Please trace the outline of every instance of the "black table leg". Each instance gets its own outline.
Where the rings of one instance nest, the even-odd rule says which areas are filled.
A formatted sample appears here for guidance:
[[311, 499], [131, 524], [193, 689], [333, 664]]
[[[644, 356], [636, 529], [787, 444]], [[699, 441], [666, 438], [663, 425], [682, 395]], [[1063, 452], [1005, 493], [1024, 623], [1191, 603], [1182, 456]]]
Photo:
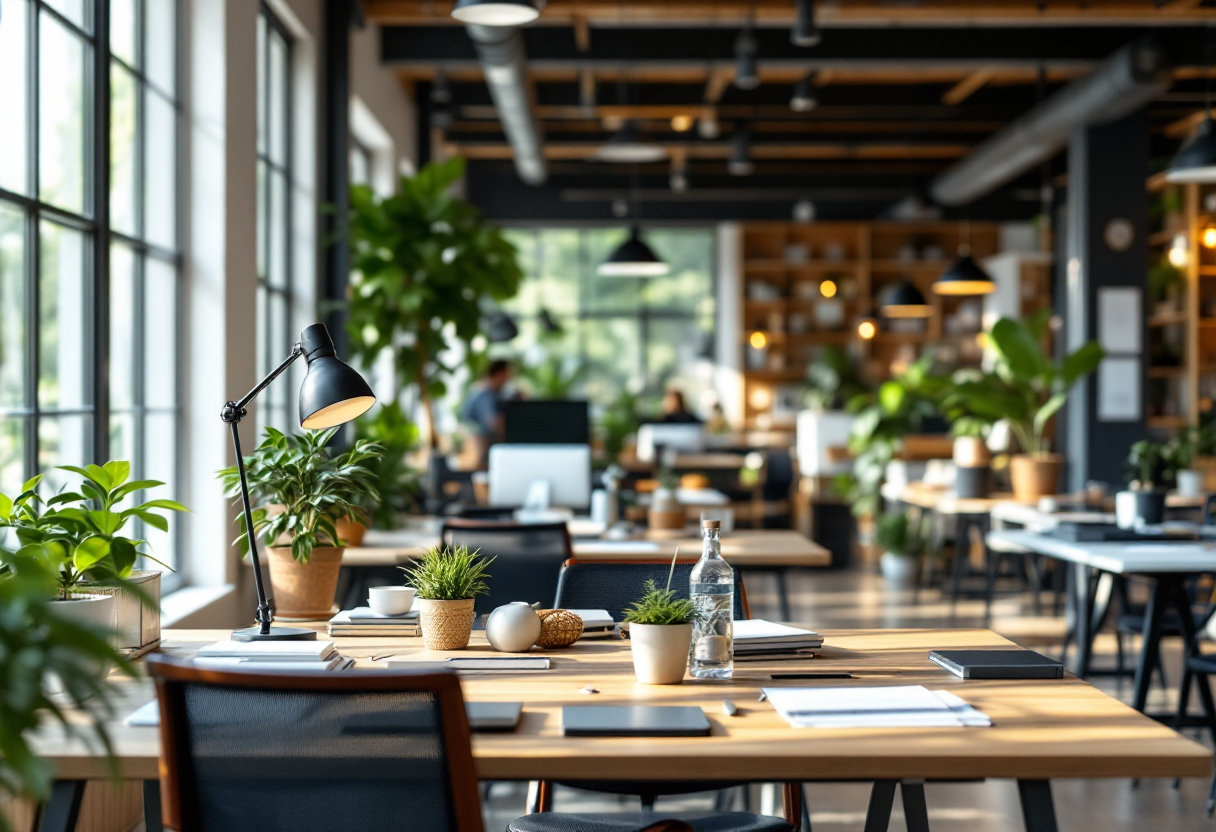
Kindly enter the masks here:
[[1173, 582], [1168, 576], [1159, 576], [1154, 582], [1153, 589], [1144, 613], [1141, 650], [1138, 658], [1135, 676], [1133, 706], [1137, 711], [1144, 712], [1151, 683], [1151, 675], [1158, 659], [1164, 612], [1173, 595]]
[[1088, 674], [1094, 636], [1092, 629], [1093, 624], [1094, 594], [1089, 567], [1079, 564], [1074, 564], [1074, 588], [1076, 595], [1075, 624], [1076, 632], [1077, 656], [1075, 672], [1083, 680]]
[[145, 832], [163, 832], [163, 827], [160, 786], [160, 781], [156, 779], [145, 779], [143, 783], [143, 795]]
[[924, 786], [924, 782], [920, 780], [906, 780], [901, 782], [901, 792], [907, 832], [930, 832]]
[[781, 617], [779, 621], [786, 622], [792, 621], [790, 610], [787, 586], [787, 568], [778, 567], [775, 571], [778, 593], [778, 597]]
[[805, 784], [799, 784], [802, 808], [801, 815], [801, 822], [802, 826], [800, 832], [813, 832], [812, 829], [809, 805], [806, 791]]
[[1058, 832], [1050, 784], [1049, 780], [1019, 780], [1018, 785], [1026, 832]]
[[873, 784], [864, 828], [864, 832], [887, 832], [890, 821], [897, 781], [891, 780], [877, 780]]
[[63, 780], [54, 782], [48, 802], [40, 812], [39, 832], [75, 832], [86, 784], [83, 780]]

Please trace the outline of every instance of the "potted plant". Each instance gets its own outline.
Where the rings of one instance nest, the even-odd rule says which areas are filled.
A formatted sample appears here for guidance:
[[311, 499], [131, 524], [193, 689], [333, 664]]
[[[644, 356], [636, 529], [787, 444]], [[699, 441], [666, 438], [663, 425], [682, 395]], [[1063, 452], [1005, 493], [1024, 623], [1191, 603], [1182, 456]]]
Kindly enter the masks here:
[[[1122, 492], [1116, 496], [1116, 517], [1131, 518], [1133, 526], [1159, 524], [1164, 521], [1166, 492], [1164, 485], [1170, 474], [1166, 445], [1149, 440], [1142, 440], [1133, 444], [1129, 450], [1128, 463], [1135, 477], [1129, 484], [1129, 492]], [[1134, 514], [1126, 507], [1134, 505]], [[1119, 502], [1125, 504], [1121, 512]]]
[[882, 548], [880, 565], [883, 576], [887, 583], [894, 588], [905, 589], [914, 585], [917, 569], [917, 560], [914, 553], [913, 538], [906, 515], [900, 512], [887, 512], [876, 520], [875, 543]]
[[[350, 450], [332, 455], [326, 447], [338, 431], [337, 427], [290, 437], [268, 426], [265, 440], [245, 461], [250, 492], [263, 504], [253, 511], [254, 534], [264, 539], [277, 616], [286, 619], [306, 620], [331, 616], [344, 548], [336, 523], [340, 519], [357, 520], [365, 517], [361, 502], [379, 500], [372, 464], [381, 456], [381, 446], [360, 438]], [[235, 466], [219, 471], [227, 496], [240, 500], [240, 477]], [[244, 557], [248, 552], [243, 513], [236, 519], [241, 531], [234, 542]]]
[[1021, 452], [1011, 457], [1010, 470], [1015, 500], [1035, 504], [1041, 497], [1054, 495], [1057, 491], [1064, 461], [1062, 455], [1051, 452], [1048, 434], [1052, 419], [1065, 403], [1073, 384], [1096, 369], [1103, 356], [1102, 348], [1095, 342], [1086, 343], [1060, 361], [1049, 358], [1043, 352], [1042, 341], [1052, 311], [1044, 309], [1024, 321], [1002, 318], [993, 325], [989, 339], [995, 358], [994, 371], [952, 385], [953, 393], [961, 398], [969, 412], [980, 418], [1007, 421]]
[[678, 598], [670, 587], [675, 561], [674, 556], [666, 587], [660, 590], [654, 580], [647, 580], [643, 586], [643, 596], [627, 610], [624, 617], [629, 626], [629, 636], [636, 679], [643, 684], [678, 684], [682, 682], [688, 665], [695, 609], [691, 600]]
[[1205, 489], [1205, 472], [1195, 468], [1196, 460], [1199, 456], [1203, 430], [1201, 427], [1188, 425], [1180, 429], [1166, 445], [1165, 450], [1166, 461], [1173, 472], [1177, 493], [1182, 497], [1195, 498], [1203, 496]]
[[466, 546], [436, 548], [426, 551], [420, 559], [400, 568], [405, 572], [408, 584], [414, 587], [419, 608], [420, 627], [426, 648], [433, 650], [460, 650], [468, 646], [475, 614], [474, 605], [476, 596], [488, 594], [488, 568], [495, 558], [478, 557], [478, 551], [470, 552]]
[[133, 494], [165, 484], [154, 480], [129, 481], [130, 463], [114, 460], [102, 466], [91, 464], [85, 467], [65, 466], [60, 468], [82, 476], [78, 491], [64, 490], [44, 501], [36, 492], [42, 476], [28, 480], [15, 500], [0, 494], [0, 528], [11, 528], [21, 546], [16, 553], [34, 557], [57, 578], [58, 595], [52, 610], [96, 631], [117, 630], [119, 647], [133, 654], [150, 649], [160, 640], [159, 604], [161, 571], [134, 569], [139, 557], [165, 566], [143, 547], [147, 541], [125, 537], [120, 534], [130, 521], [138, 520], [162, 531], [168, 531], [168, 519], [157, 511], [186, 511], [185, 507], [173, 500], [157, 499], [122, 509], [122, 503]]
[[678, 502], [677, 493], [680, 479], [670, 467], [660, 467], [658, 474], [658, 485], [652, 496], [652, 501], [648, 513], [648, 524], [651, 529], [666, 530], [684, 528], [687, 521], [685, 508]]
[[816, 412], [841, 411], [852, 398], [869, 392], [857, 361], [845, 350], [834, 345], [826, 345], [806, 370], [809, 387], [806, 397], [807, 407]]

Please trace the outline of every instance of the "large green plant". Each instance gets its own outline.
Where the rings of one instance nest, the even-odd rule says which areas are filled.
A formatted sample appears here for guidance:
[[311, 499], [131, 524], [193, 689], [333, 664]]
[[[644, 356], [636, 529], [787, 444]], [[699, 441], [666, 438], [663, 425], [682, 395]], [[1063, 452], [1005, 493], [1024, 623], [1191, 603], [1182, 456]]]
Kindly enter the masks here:
[[[115, 717], [115, 691], [108, 679], [98, 673], [98, 667], [115, 667], [129, 676], [136, 675], [131, 663], [108, 643], [105, 633], [94, 632], [54, 612], [61, 578], [31, 554], [14, 553], [7, 558], [5, 572], [0, 577], [0, 795], [46, 801], [56, 767], [31, 749], [30, 737], [43, 723], [56, 722], [71, 735], [99, 745], [110, 755], [110, 741], [104, 725]], [[64, 692], [48, 696], [44, 683], [49, 672], [58, 678]], [[6, 814], [0, 810], [0, 832], [7, 832]]]
[[361, 417], [356, 421], [355, 430], [356, 439], [375, 443], [383, 449], [382, 456], [367, 462], [379, 491], [379, 500], [366, 499], [360, 502], [370, 513], [373, 525], [378, 528], [390, 529], [396, 527], [399, 516], [417, 509], [423, 496], [421, 479], [423, 472], [411, 464], [410, 456], [418, 448], [420, 437], [418, 426], [410, 421], [397, 402], [386, 402], [372, 414]]
[[879, 516], [876, 521], [875, 528], [875, 543], [885, 551], [893, 555], [904, 557], [913, 555], [915, 538], [912, 526], [904, 512], [890, 511]]
[[621, 390], [615, 400], [603, 410], [597, 426], [597, 430], [604, 456], [603, 464], [607, 466], [617, 462], [629, 436], [637, 432], [642, 421], [638, 413], [638, 403], [637, 396], [627, 390]]
[[[276, 505], [274, 512], [264, 504], [253, 511], [254, 532], [270, 545], [276, 545], [280, 538], [290, 537], [293, 559], [307, 564], [314, 547], [341, 545], [335, 522], [343, 518], [360, 523], [367, 516], [361, 502], [380, 500], [372, 465], [383, 454], [380, 445], [360, 438], [350, 450], [331, 456], [327, 446], [338, 428], [289, 436], [267, 426], [266, 438], [251, 455], [244, 459], [251, 496], [263, 503]], [[241, 491], [238, 469], [234, 466], [218, 471], [227, 495], [239, 504]], [[244, 516], [241, 512], [237, 520], [241, 533], [234, 542], [244, 556], [248, 552]]]
[[[44, 501], [36, 492], [42, 475], [28, 480], [15, 500], [0, 493], [0, 528], [12, 529], [20, 546], [15, 554], [34, 558], [57, 577], [59, 596], [65, 599], [84, 582], [101, 585], [120, 584], [130, 576], [139, 556], [159, 563], [150, 552], [140, 549], [147, 541], [124, 537], [120, 533], [130, 521], [138, 519], [162, 531], [168, 531], [168, 519], [157, 511], [187, 511], [184, 505], [169, 499], [157, 499], [125, 508], [120, 505], [134, 493], [165, 485], [155, 480], [129, 481], [130, 462], [112, 461], [102, 466], [91, 464], [85, 467], [65, 466], [60, 468], [80, 475], [82, 479], [78, 491], [65, 490]], [[7, 564], [14, 553], [0, 551], [0, 564]]]
[[[450, 188], [464, 174], [464, 160], [457, 158], [426, 166], [415, 176], [402, 178], [399, 194], [380, 198], [369, 187], [353, 186], [350, 197], [349, 235], [352, 273], [347, 322], [353, 355], [369, 367], [384, 350], [392, 351], [398, 375], [404, 384], [416, 384], [430, 424], [434, 424], [430, 401], [446, 394], [448, 377], [456, 368], [448, 350], [455, 342], [463, 343], [465, 356], [475, 353], [472, 342], [481, 332], [482, 300], [503, 301], [517, 293], [523, 274], [516, 260], [516, 250], [498, 229], [485, 223], [473, 206], [450, 193]], [[396, 400], [396, 393], [385, 400]]]
[[826, 345], [820, 354], [808, 367], [807, 376], [810, 386], [807, 405], [819, 409], [840, 409], [856, 396], [866, 394], [870, 389], [862, 379], [860, 367], [848, 352], [834, 345]]
[[1044, 455], [1050, 451], [1046, 433], [1053, 417], [1066, 402], [1071, 388], [1076, 382], [1096, 369], [1103, 356], [1102, 348], [1095, 342], [1088, 342], [1061, 360], [1053, 359], [1044, 354], [1041, 345], [1051, 313], [1051, 309], [1044, 309], [1022, 321], [1006, 318], [999, 319], [990, 332], [989, 342], [995, 354], [994, 371], [953, 384], [950, 396], [978, 418], [1007, 421], [1022, 452], [1034, 456]]

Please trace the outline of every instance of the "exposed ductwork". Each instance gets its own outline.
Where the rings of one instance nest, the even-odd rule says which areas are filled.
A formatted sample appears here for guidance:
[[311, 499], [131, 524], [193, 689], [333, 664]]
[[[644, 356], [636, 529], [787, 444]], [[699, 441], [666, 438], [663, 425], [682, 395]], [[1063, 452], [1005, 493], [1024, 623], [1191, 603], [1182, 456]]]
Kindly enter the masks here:
[[1121, 48], [1108, 58], [1090, 75], [1073, 82], [979, 145], [966, 157], [934, 180], [930, 186], [931, 197], [941, 205], [960, 205], [972, 202], [1052, 157], [1066, 145], [1073, 130], [1088, 125], [1114, 121], [1142, 107], [1162, 93], [1170, 84], [1163, 54], [1150, 38], [1143, 38]]
[[523, 39], [517, 27], [469, 25], [465, 28], [476, 47], [487, 85], [506, 136], [513, 149], [516, 170], [521, 179], [529, 185], [541, 185], [547, 180], [547, 168], [544, 156], [541, 126], [535, 112], [533, 94], [527, 78], [526, 53]]

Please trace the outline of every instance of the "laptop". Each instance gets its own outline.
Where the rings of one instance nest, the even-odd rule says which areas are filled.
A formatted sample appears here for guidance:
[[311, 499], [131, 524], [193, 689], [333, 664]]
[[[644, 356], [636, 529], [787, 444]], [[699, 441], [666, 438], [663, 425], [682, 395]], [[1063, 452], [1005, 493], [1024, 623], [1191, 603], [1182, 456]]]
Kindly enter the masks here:
[[625, 706], [590, 705], [586, 706], [565, 706], [562, 710], [562, 736], [597, 737], [683, 737], [710, 736], [711, 724], [701, 708], [693, 706], [669, 706], [635, 705]]

